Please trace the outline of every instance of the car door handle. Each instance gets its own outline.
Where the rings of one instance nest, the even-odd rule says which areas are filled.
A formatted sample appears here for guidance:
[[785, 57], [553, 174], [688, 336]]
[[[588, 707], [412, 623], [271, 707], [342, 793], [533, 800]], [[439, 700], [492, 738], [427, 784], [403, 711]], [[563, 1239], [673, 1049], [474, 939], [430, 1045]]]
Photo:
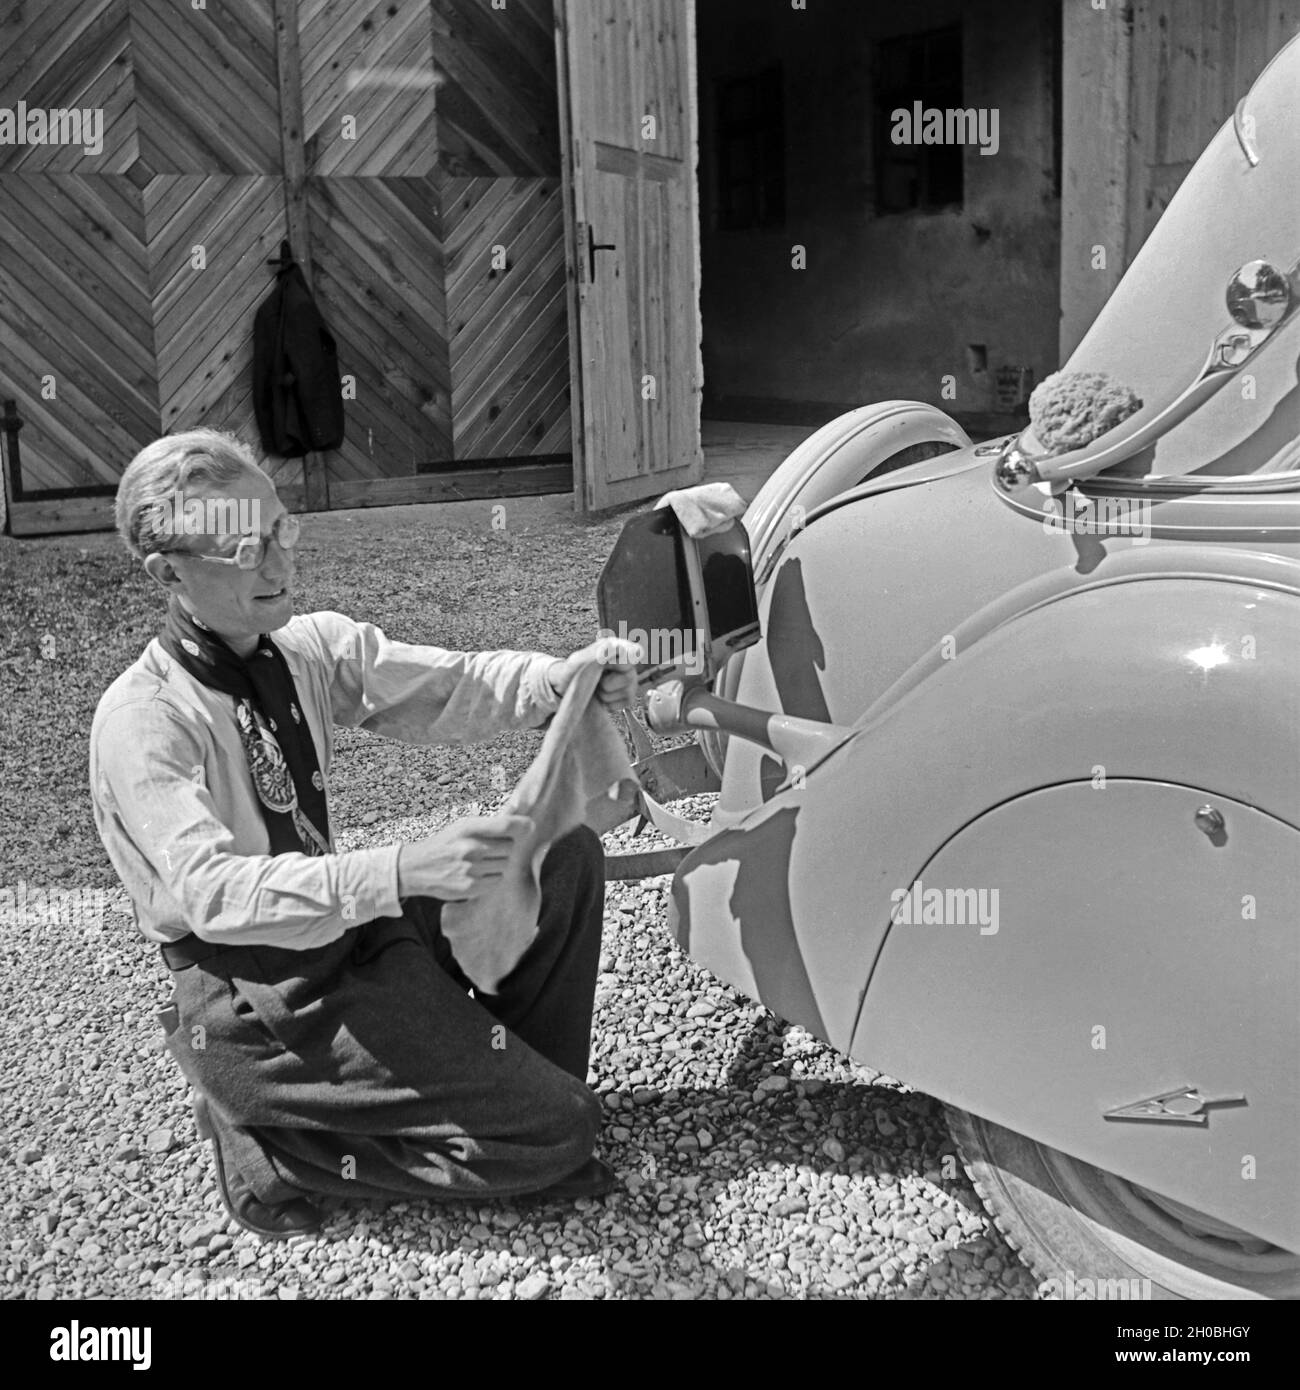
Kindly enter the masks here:
[[616, 245], [612, 243], [596, 243], [594, 239], [594, 232], [592, 226], [588, 224], [589, 283], [594, 284], [595, 274], [596, 252], [601, 251], [616, 251]]

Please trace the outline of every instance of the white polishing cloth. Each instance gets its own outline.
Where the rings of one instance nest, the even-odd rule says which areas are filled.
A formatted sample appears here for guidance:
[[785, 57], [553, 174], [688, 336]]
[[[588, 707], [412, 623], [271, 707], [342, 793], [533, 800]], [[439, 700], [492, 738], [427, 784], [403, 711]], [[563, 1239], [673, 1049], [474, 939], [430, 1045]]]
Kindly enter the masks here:
[[584, 666], [569, 686], [543, 740], [539, 753], [501, 809], [533, 819], [533, 832], [517, 842], [502, 878], [474, 900], [443, 902], [440, 927], [462, 971], [481, 992], [494, 993], [537, 936], [541, 903], [540, 868], [551, 843], [581, 823], [603, 832], [625, 817], [626, 811], [609, 818], [610, 789], [637, 782], [622, 739], [604, 708], [592, 698], [604, 669], [597, 662]]
[[746, 503], [729, 483], [716, 482], [673, 491], [666, 494], [654, 505], [656, 509], [668, 506], [674, 511], [685, 533], [693, 538], [709, 536], [725, 529], [746, 511]]

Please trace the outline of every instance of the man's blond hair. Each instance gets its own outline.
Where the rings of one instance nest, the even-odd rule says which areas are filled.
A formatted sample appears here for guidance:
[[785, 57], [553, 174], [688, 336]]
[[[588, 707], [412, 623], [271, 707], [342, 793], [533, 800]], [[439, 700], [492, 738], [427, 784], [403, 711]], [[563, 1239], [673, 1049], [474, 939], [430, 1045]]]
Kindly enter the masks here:
[[115, 503], [115, 524], [122, 541], [137, 559], [168, 548], [170, 534], [158, 520], [171, 514], [174, 498], [192, 483], [223, 484], [249, 472], [267, 477], [249, 446], [231, 434], [211, 429], [201, 428], [162, 437], [141, 450], [128, 465], [118, 485]]

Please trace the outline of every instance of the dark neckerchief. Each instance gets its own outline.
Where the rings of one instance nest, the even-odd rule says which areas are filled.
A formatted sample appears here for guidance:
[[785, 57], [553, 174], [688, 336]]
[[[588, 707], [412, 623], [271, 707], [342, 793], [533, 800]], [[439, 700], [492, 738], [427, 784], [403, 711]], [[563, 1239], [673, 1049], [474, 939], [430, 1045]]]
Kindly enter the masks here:
[[273, 855], [291, 852], [313, 855], [328, 852], [330, 840], [327, 802], [316, 750], [286, 659], [267, 634], [259, 636], [257, 649], [246, 659], [240, 658], [218, 635], [202, 625], [173, 597], [159, 639], [165, 651], [201, 684], [234, 697], [237, 725], [264, 818]]

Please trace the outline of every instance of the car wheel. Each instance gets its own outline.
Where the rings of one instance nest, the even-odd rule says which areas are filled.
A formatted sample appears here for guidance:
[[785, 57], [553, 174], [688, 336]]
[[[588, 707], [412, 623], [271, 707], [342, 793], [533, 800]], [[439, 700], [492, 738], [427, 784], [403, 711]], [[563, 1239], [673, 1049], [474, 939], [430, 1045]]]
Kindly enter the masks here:
[[1067, 1298], [1146, 1299], [1239, 1299], [1300, 1297], [1300, 1255], [1278, 1247], [1008, 1129], [961, 1110], [946, 1106], [948, 1124], [967, 1172], [988, 1213], [1047, 1293]]

